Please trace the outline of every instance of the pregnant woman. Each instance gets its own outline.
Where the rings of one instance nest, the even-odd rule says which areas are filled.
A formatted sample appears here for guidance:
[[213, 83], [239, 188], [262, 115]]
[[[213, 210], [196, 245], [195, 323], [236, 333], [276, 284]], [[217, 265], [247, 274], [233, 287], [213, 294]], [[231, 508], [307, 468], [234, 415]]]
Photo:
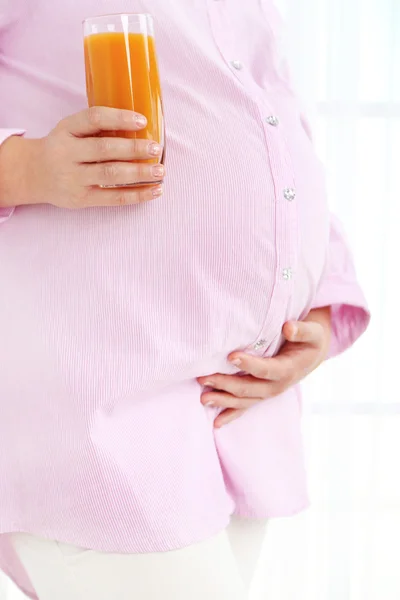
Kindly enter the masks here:
[[[326, 358], [347, 349], [366, 328], [369, 317], [339, 225], [328, 213], [323, 171], [278, 51], [279, 18], [269, 0], [0, 0], [0, 366], [0, 566], [29, 597], [42, 600], [245, 600], [268, 519], [297, 513], [308, 506], [300, 429], [300, 396], [296, 384]], [[137, 189], [100, 187], [164, 179], [152, 164], [131, 161], [159, 156], [163, 149], [157, 143], [107, 136], [107, 132], [140, 130], [147, 126], [142, 114], [103, 107], [87, 108], [81, 20], [109, 13], [152, 13], [155, 20], [168, 139], [166, 182]]]

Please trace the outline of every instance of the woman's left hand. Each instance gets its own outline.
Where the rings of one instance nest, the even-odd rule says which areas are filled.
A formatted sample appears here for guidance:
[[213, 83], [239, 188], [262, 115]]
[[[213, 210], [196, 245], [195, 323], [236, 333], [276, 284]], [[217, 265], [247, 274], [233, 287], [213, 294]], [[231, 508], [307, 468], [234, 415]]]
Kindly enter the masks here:
[[245, 376], [216, 374], [197, 379], [202, 386], [213, 388], [213, 391], [203, 393], [201, 401], [204, 405], [225, 408], [215, 420], [214, 427], [219, 428], [238, 418], [247, 410], [254, 405], [267, 399], [281, 394], [300, 381], [319, 366], [327, 356], [330, 342], [331, 330], [331, 315], [330, 307], [312, 310], [304, 321], [286, 323], [283, 328], [283, 335], [287, 340], [276, 357], [270, 358], [255, 357], [242, 352], [234, 352], [228, 357], [229, 361], [247, 374]]

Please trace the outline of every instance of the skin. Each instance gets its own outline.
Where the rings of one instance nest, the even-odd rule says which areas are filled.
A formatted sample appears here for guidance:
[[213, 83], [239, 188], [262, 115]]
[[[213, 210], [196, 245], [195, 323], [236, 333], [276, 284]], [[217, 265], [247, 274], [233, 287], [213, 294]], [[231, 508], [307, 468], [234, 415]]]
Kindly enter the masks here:
[[326, 359], [329, 349], [331, 334], [331, 307], [324, 307], [311, 311], [305, 320], [301, 322], [287, 322], [282, 329], [286, 341], [278, 355], [272, 358], [263, 358], [251, 356], [243, 352], [233, 352], [227, 359], [247, 375], [242, 376], [217, 374], [197, 379], [200, 384], [213, 390], [202, 394], [201, 401], [203, 405], [220, 407], [224, 409], [215, 420], [214, 424], [216, 428], [220, 428], [237, 419], [253, 406], [281, 394], [302, 380], [313, 371]]
[[[94, 107], [63, 119], [45, 138], [35, 139], [13, 136], [0, 146], [0, 207], [30, 204], [52, 204], [63, 209], [77, 209], [106, 206], [123, 206], [145, 202], [162, 196], [162, 185], [148, 185], [136, 188], [122, 187], [145, 180], [158, 182], [164, 178], [165, 170], [164, 166], [134, 161], [160, 157], [162, 150], [160, 145], [147, 140], [131, 139], [120, 137], [107, 137], [107, 132], [124, 131], [139, 131], [146, 126], [145, 116], [130, 111], [101, 107]], [[114, 189], [105, 189], [99, 186], [121, 186]]]

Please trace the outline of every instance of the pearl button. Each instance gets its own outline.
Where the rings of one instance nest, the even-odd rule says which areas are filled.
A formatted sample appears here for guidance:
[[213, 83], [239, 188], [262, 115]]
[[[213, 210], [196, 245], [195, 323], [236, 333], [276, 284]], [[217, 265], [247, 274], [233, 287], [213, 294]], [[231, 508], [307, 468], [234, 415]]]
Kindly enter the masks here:
[[230, 63], [233, 68], [237, 70], [241, 70], [243, 67], [243, 63], [238, 60], [234, 60]]
[[253, 349], [256, 350], [256, 351], [266, 347], [268, 344], [267, 340], [263, 339], [260, 340], [254, 344]]
[[266, 122], [270, 125], [276, 127], [279, 125], [279, 120], [277, 116], [271, 115], [266, 118]]
[[296, 195], [296, 191], [292, 188], [286, 188], [284, 191], [284, 195], [285, 199], [289, 201], [293, 201], [295, 199]]
[[282, 275], [284, 280], [289, 280], [292, 278], [293, 274], [293, 272], [291, 268], [285, 268], [284, 270], [283, 268]]

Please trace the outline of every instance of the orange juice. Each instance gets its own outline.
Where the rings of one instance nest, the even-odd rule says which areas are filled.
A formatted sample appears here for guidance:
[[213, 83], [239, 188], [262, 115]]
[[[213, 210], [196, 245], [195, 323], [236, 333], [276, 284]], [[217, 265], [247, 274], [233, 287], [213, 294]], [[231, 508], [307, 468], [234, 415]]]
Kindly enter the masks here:
[[90, 34], [84, 39], [85, 49], [86, 79], [89, 106], [102, 106], [132, 110], [146, 116], [148, 124], [146, 128], [137, 132], [115, 132], [114, 135], [153, 140], [159, 143], [163, 143], [163, 123], [161, 89], [154, 37], [138, 33], [111, 33]]

